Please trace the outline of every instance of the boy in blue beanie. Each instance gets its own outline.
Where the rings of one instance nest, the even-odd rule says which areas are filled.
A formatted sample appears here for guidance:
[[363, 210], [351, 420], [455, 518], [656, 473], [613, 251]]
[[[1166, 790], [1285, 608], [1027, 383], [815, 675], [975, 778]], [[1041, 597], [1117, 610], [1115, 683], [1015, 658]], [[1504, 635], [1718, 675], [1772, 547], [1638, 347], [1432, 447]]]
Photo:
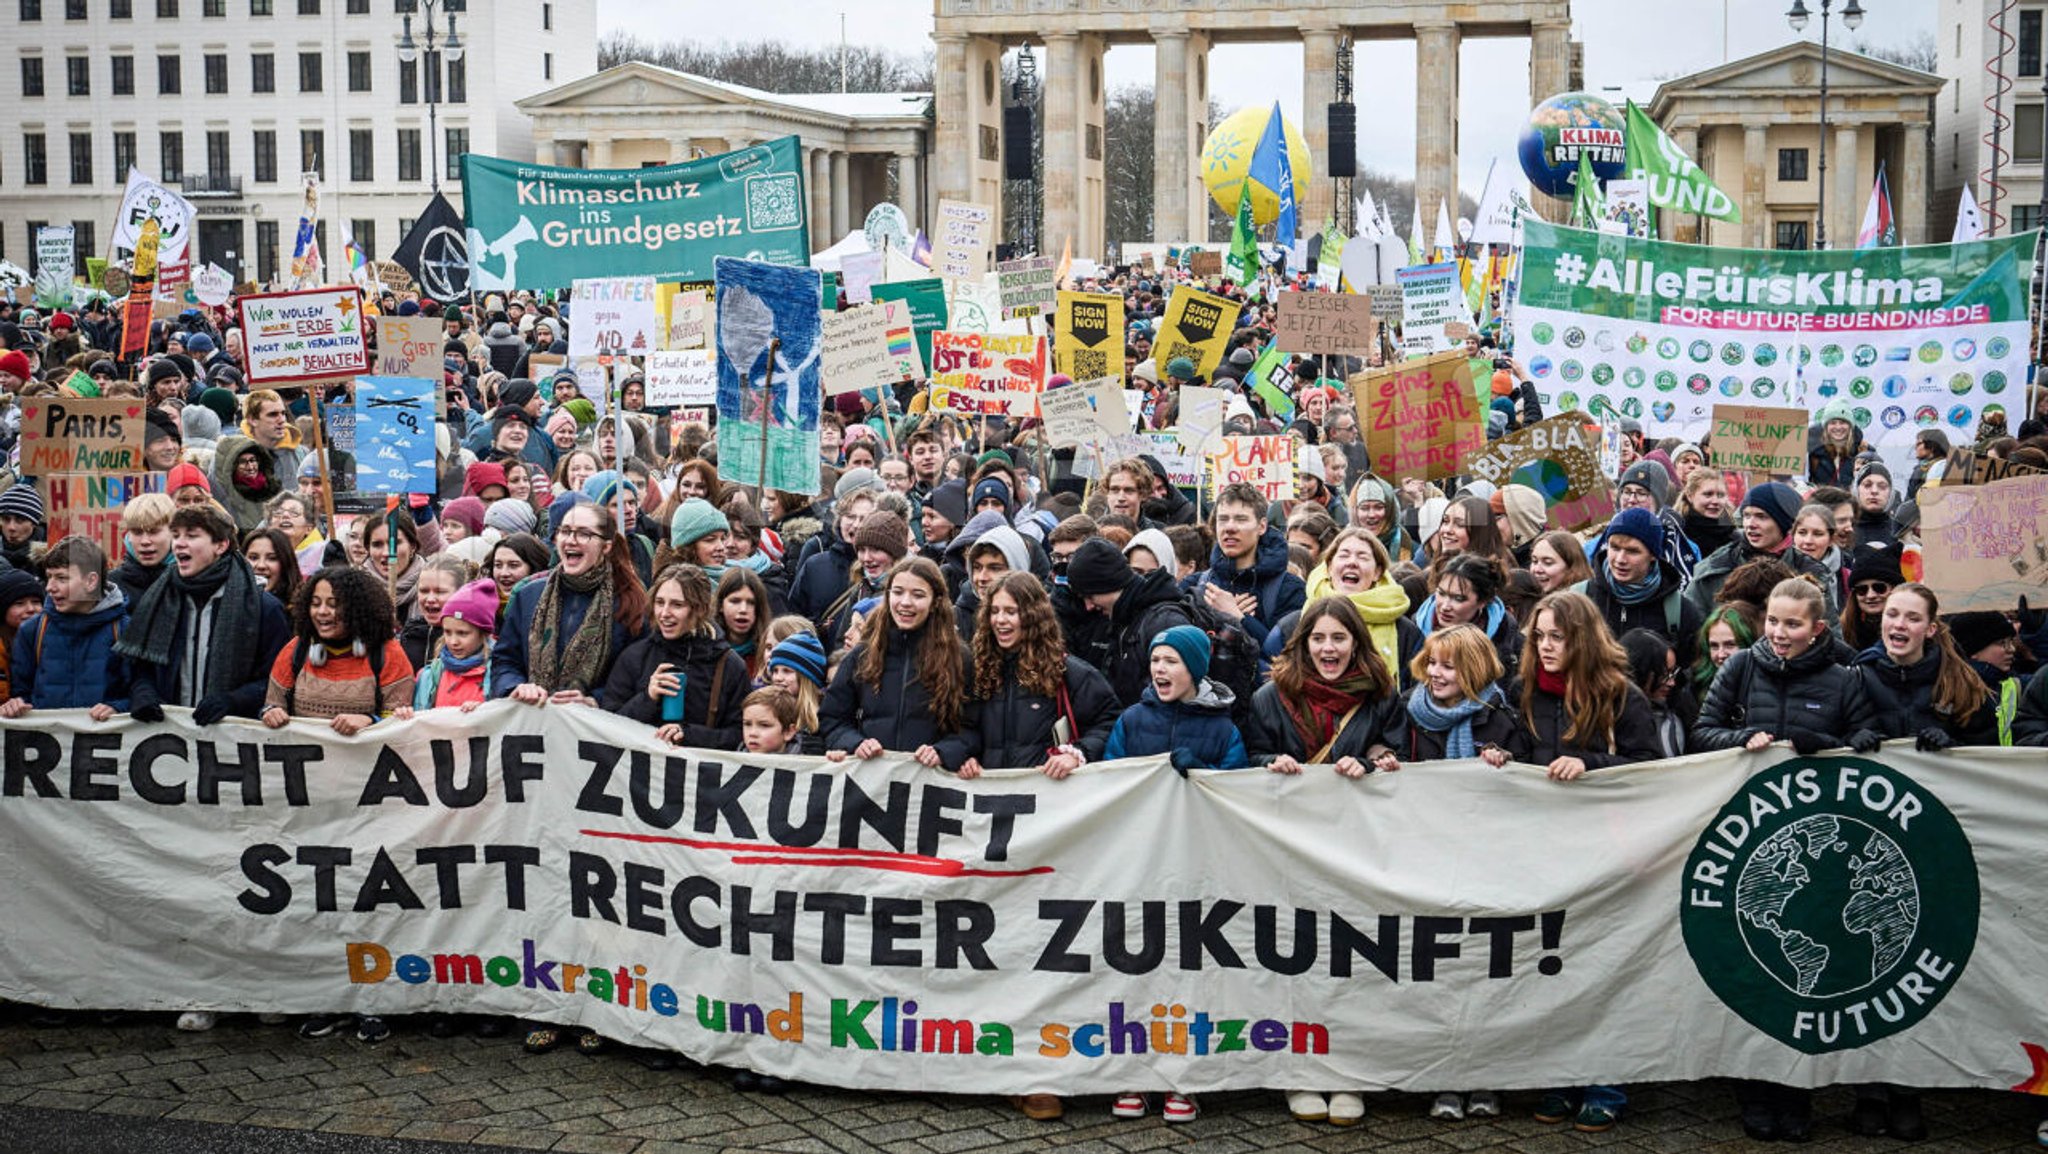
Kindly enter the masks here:
[[1200, 628], [1185, 624], [1168, 628], [1151, 638], [1150, 679], [1139, 702], [1123, 711], [1109, 739], [1105, 755], [1111, 759], [1170, 753], [1174, 767], [1184, 773], [1189, 768], [1232, 769], [1247, 767], [1249, 759], [1239, 731], [1230, 718], [1235, 696], [1229, 688], [1206, 678], [1211, 658], [1210, 640]]

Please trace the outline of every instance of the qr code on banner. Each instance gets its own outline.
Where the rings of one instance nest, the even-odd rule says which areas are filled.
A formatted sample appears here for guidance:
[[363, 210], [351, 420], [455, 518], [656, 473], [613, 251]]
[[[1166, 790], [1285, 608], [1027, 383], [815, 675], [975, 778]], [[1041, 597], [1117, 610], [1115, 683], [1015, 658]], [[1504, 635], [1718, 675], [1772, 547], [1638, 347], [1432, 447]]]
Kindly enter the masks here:
[[1171, 361], [1178, 358], [1185, 358], [1199, 365], [1203, 351], [1196, 346], [1177, 340], [1169, 340], [1154, 348], [1154, 360], [1163, 372], [1166, 365]]
[[749, 231], [758, 232], [797, 228], [803, 224], [798, 176], [793, 173], [783, 174], [765, 174], [749, 177], [746, 182], [746, 218]]
[[1107, 352], [1095, 350], [1077, 349], [1069, 353], [1069, 376], [1076, 381], [1089, 381], [1098, 379], [1109, 375], [1109, 358]]

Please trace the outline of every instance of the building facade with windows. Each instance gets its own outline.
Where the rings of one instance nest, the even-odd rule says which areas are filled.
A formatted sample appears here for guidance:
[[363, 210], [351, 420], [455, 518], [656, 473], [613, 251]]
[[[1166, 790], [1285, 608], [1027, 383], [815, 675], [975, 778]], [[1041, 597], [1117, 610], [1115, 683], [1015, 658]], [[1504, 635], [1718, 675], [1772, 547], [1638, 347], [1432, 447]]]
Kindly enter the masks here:
[[[2043, 195], [2044, 7], [2039, 2], [2009, 6], [2004, 0], [1938, 0], [1935, 38], [1941, 75], [1949, 84], [1938, 100], [1940, 123], [1936, 134], [1934, 211], [1937, 221], [1952, 222], [1963, 186], [1968, 185], [1979, 202], [1984, 225], [2000, 236], [2043, 226], [2039, 210]], [[1997, 165], [1997, 190], [1991, 185], [1994, 140], [2001, 155]], [[2011, 87], [1992, 99], [2001, 86], [1993, 70], [2004, 75]], [[2005, 121], [1995, 131], [1991, 104], [1995, 104]], [[1994, 26], [2001, 13], [2007, 42]]]
[[130, 165], [182, 192], [197, 207], [193, 259], [217, 263], [241, 280], [268, 281], [289, 264], [307, 173], [319, 177], [321, 249], [332, 269], [340, 259], [339, 221], [349, 222], [356, 239], [374, 258], [388, 255], [429, 200], [435, 174], [452, 203], [461, 206], [459, 158], [467, 150], [529, 161], [535, 155], [530, 123], [513, 102], [596, 70], [595, 0], [442, 0], [433, 10], [443, 39], [450, 10], [464, 51], [458, 61], [422, 51], [403, 62], [398, 47], [405, 16], [411, 14], [416, 42], [423, 29], [419, 0], [0, 0], [0, 95], [15, 111], [0, 133], [0, 257], [31, 265], [34, 229], [43, 224], [74, 224], [80, 259], [104, 255]]
[[1828, 248], [1852, 248], [1880, 164], [1884, 169], [1903, 244], [1928, 242], [1931, 195], [1930, 147], [1941, 77], [1837, 48], [1829, 51], [1826, 206], [1820, 204], [1820, 45], [1799, 40], [1768, 52], [1661, 83], [1646, 110], [1741, 208], [1741, 223], [1700, 219], [1687, 214], [1660, 212], [1660, 229], [1666, 237], [1724, 246], [1791, 249], [1813, 248], [1824, 210]]

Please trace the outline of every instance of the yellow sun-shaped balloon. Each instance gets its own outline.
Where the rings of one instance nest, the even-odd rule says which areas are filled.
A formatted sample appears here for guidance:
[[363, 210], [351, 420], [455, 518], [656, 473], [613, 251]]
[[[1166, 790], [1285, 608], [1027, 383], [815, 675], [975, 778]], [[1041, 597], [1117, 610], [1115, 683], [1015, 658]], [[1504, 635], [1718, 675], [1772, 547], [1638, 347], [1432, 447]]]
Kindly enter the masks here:
[[[1225, 215], [1235, 217], [1242, 185], [1272, 112], [1272, 105], [1246, 107], [1224, 119], [1209, 135], [1200, 158], [1203, 183]], [[1313, 175], [1311, 153], [1297, 126], [1283, 117], [1282, 126], [1293, 177], [1295, 201], [1300, 206]], [[1254, 221], [1262, 226], [1278, 219], [1279, 203], [1277, 195], [1255, 183], [1252, 187]], [[1312, 231], [1320, 222], [1302, 221], [1303, 231]]]

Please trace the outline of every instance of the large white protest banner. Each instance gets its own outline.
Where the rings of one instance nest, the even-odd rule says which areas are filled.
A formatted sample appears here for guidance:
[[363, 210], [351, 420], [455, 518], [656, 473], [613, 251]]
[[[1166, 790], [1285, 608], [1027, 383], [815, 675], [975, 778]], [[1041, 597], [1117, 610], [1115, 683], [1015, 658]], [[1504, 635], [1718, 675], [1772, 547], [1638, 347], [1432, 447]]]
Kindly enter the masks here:
[[181, 283], [189, 277], [188, 251], [195, 214], [194, 206], [182, 196], [130, 167], [124, 194], [110, 237], [111, 264], [126, 268], [132, 263], [145, 221], [154, 220], [159, 224], [158, 255], [159, 284]]
[[1595, 408], [1595, 398], [1643, 424], [1651, 437], [1676, 436], [1696, 444], [1711, 430], [1713, 407], [1725, 403], [1818, 409], [1839, 399], [1894, 472], [1911, 471], [1913, 444], [1922, 428], [1944, 428], [1952, 439], [1969, 440], [1986, 414], [2024, 411], [2029, 343], [2028, 307], [2034, 233], [1958, 244], [1812, 252], [1713, 248], [1594, 233], [1524, 218], [1526, 254], [1511, 317], [1517, 358], [1528, 368], [1546, 412]]
[[473, 715], [434, 711], [345, 738], [308, 721], [275, 732], [237, 719], [198, 729], [182, 709], [158, 726], [55, 710], [1, 725], [0, 997], [77, 1009], [493, 1014], [577, 1024], [614, 1039], [821, 1084], [971, 1094], [1132, 1089], [1533, 1087], [1745, 1076], [1798, 1085], [1869, 1081], [2002, 1088], [2039, 1083], [2028, 1052], [2048, 1039], [2038, 977], [2048, 969], [2039, 844], [2048, 798], [2037, 750], [1920, 752], [1901, 742], [1868, 757], [1733, 751], [1550, 780], [1536, 767], [1441, 761], [1363, 777], [1171, 771], [1163, 758], [1091, 764], [1061, 782], [1021, 769], [964, 781], [895, 755], [851, 762], [668, 749], [643, 726], [597, 710], [495, 702]]

